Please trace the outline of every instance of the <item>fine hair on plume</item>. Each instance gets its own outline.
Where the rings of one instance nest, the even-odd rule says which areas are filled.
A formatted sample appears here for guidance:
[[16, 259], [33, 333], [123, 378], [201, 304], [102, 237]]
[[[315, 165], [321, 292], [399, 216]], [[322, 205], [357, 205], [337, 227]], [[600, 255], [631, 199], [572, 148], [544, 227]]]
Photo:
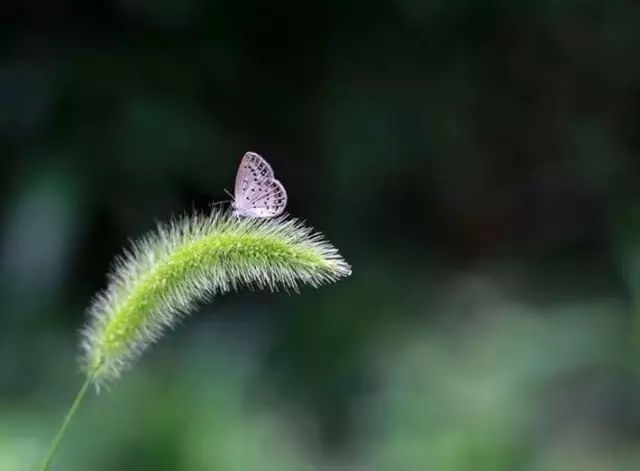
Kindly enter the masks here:
[[208, 215], [196, 214], [174, 218], [169, 224], [158, 224], [157, 228], [132, 245], [115, 259], [109, 275], [106, 289], [95, 297], [88, 310], [89, 320], [82, 333], [82, 368], [97, 387], [114, 381], [151, 344], [157, 341], [164, 332], [198, 305], [214, 296], [244, 286], [262, 289], [296, 291], [304, 284], [316, 287], [349, 275], [352, 271], [335, 248], [321, 235], [297, 220], [282, 217], [260, 219], [236, 217], [229, 212], [214, 210]]

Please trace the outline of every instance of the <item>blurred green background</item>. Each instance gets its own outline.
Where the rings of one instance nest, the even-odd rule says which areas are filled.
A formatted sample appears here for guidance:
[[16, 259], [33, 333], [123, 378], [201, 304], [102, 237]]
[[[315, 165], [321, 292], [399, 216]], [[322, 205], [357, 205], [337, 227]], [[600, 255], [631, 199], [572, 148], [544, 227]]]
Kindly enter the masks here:
[[215, 299], [150, 350], [113, 388], [85, 401], [55, 460], [59, 470], [324, 470], [328, 471], [399, 470], [640, 470], [640, 336], [637, 304], [640, 293], [640, 3], [626, 0], [493, 0], [267, 1], [148, 0], [25, 2], [6, 0], [2, 6], [0, 90], [0, 471], [35, 469], [82, 380], [77, 361], [79, 333], [90, 297], [103, 287], [110, 260], [128, 243], [170, 216], [227, 198], [241, 156], [249, 149], [266, 156], [289, 191], [289, 211], [325, 233], [353, 266], [353, 275], [340, 283], [292, 296], [245, 291]]

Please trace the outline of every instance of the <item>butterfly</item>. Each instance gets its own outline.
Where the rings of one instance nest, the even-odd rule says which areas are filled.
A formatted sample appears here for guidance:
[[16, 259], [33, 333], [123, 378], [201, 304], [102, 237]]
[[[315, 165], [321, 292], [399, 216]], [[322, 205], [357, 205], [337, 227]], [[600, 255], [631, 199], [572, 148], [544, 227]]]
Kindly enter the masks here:
[[235, 179], [235, 193], [232, 204], [233, 214], [237, 216], [263, 218], [276, 217], [284, 212], [288, 199], [286, 191], [281, 182], [274, 177], [274, 173], [268, 162], [258, 154], [253, 152], [247, 152], [242, 159]]

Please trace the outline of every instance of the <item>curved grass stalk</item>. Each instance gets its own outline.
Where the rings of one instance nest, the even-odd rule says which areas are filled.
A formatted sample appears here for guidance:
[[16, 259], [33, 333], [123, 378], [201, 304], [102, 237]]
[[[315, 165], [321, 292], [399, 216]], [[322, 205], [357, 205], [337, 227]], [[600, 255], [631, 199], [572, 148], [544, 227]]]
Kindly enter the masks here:
[[317, 286], [350, 275], [351, 269], [335, 248], [318, 233], [297, 220], [284, 218], [264, 219], [237, 218], [228, 212], [214, 211], [209, 215], [195, 215], [178, 218], [167, 224], [159, 224], [156, 230], [144, 237], [116, 260], [109, 276], [107, 288], [95, 298], [89, 309], [89, 321], [82, 334], [82, 363], [87, 379], [54, 440], [50, 454], [41, 469], [49, 469], [51, 457], [59, 444], [70, 419], [91, 383], [97, 388], [114, 380], [151, 344], [159, 339], [166, 330], [201, 303], [216, 295], [244, 286], [275, 290], [281, 289], [297, 291], [301, 285]]

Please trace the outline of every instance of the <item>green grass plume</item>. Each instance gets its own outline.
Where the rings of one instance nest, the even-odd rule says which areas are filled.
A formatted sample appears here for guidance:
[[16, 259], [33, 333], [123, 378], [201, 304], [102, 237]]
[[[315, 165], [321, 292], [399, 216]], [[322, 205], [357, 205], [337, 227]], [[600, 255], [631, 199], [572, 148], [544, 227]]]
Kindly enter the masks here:
[[213, 296], [244, 286], [273, 290], [283, 289], [296, 291], [303, 285], [317, 286], [350, 275], [351, 269], [338, 252], [324, 237], [299, 221], [282, 217], [270, 219], [238, 218], [226, 211], [214, 211], [209, 215], [195, 215], [179, 217], [168, 224], [159, 224], [156, 230], [148, 234], [117, 258], [109, 275], [106, 289], [96, 296], [89, 310], [89, 321], [82, 334], [82, 366], [87, 375], [97, 387], [117, 378], [144, 350], [182, 317]]

